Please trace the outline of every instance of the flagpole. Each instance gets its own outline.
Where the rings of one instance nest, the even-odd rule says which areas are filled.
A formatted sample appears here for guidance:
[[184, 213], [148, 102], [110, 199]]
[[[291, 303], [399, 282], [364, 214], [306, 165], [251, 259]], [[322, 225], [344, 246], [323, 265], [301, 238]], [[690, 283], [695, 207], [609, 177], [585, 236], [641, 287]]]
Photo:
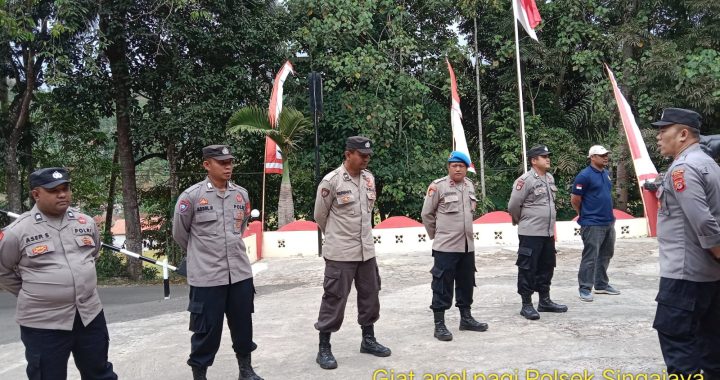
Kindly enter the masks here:
[[479, 159], [480, 167], [481, 189], [482, 198], [486, 198], [485, 176], [484, 167], [483, 131], [482, 122], [481, 99], [480, 85], [479, 62], [480, 58], [479, 56], [477, 36], [477, 17], [472, 18], [474, 22], [475, 62], [477, 106], [478, 129], [479, 137]]
[[516, 8], [516, 2], [513, 0], [513, 8], [514, 12], [513, 16], [514, 20], [515, 45], [516, 55], [516, 61], [518, 85], [519, 106], [522, 147], [523, 167], [523, 171], [527, 173], [526, 141], [525, 136], [524, 114], [523, 103], [522, 85], [521, 74], [520, 58], [519, 47], [519, 41], [518, 22], [517, 17], [518, 11]]
[[265, 205], [266, 175], [266, 171], [267, 149], [267, 135], [266, 140], [264, 145], [263, 166], [263, 170], [262, 193], [262, 202], [261, 225], [261, 230], [264, 232], [265, 228], [264, 220], [265, 222]]

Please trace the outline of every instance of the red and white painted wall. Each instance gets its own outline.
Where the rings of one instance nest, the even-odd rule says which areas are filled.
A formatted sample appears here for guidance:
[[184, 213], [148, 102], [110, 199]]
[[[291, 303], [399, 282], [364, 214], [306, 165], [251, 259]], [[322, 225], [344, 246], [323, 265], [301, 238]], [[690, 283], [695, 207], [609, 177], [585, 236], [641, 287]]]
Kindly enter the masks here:
[[[276, 231], [261, 231], [260, 222], [252, 222], [246, 233], [245, 240], [251, 262], [254, 262], [261, 258], [286, 257], [316, 257], [318, 252], [318, 240], [317, 226], [314, 222], [301, 220], [289, 224]], [[387, 219], [374, 227], [373, 234], [376, 251], [379, 255], [431, 250], [432, 243], [421, 223], [408, 217], [396, 216]], [[518, 246], [517, 226], [512, 226], [510, 215], [503, 211], [496, 211], [483, 215], [474, 221], [474, 237], [476, 246]], [[615, 229], [617, 238], [634, 238], [649, 236], [646, 218], [635, 218], [621, 210], [613, 210], [616, 217]], [[556, 225], [556, 241], [561, 242], [581, 242], [580, 227], [575, 220], [570, 221], [558, 221]]]

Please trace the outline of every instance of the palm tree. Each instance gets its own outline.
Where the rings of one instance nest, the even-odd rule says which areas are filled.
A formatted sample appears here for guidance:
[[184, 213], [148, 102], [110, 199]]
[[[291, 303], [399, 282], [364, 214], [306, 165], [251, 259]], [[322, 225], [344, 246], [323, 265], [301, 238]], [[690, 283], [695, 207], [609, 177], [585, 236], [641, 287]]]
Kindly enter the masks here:
[[278, 207], [278, 228], [294, 221], [294, 208], [289, 170], [289, 159], [305, 135], [311, 131], [312, 123], [297, 109], [290, 107], [284, 108], [280, 115], [277, 128], [273, 128], [269, 121], [268, 110], [253, 105], [239, 110], [232, 115], [228, 122], [229, 132], [236, 134], [247, 132], [271, 138], [282, 151], [284, 164], [279, 198]]

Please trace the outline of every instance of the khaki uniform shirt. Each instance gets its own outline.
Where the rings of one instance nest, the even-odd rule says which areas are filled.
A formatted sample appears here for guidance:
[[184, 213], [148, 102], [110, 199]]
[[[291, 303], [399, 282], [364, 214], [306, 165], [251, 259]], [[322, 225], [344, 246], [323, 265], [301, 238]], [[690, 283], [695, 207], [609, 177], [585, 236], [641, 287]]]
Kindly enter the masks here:
[[97, 227], [92, 218], [79, 212], [69, 209], [58, 226], [54, 220], [50, 220], [35, 206], [32, 210], [23, 214], [13, 223], [0, 233], [0, 287], [17, 296], [16, 322], [24, 327], [72, 331], [77, 309], [84, 325], [88, 325], [102, 311], [102, 305], [97, 292], [97, 279], [95, 265], [95, 260], [99, 253], [100, 243]]
[[421, 214], [423, 223], [430, 239], [434, 239], [432, 249], [441, 252], [474, 252], [473, 223], [473, 213], [476, 207], [477, 201], [473, 184], [469, 179], [465, 178], [463, 184], [457, 184], [447, 176], [433, 181], [428, 189]]
[[659, 199], [658, 222], [658, 235], [660, 274], [662, 277], [699, 282], [720, 281], [720, 262], [716, 261], [708, 249], [720, 245], [720, 169], [713, 159], [703, 152], [698, 144], [694, 144], [681, 153], [672, 163], [663, 179], [662, 185], [656, 193]]
[[514, 183], [508, 206], [508, 211], [512, 218], [513, 225], [518, 225], [518, 234], [528, 236], [554, 236], [554, 231], [556, 220], [556, 209], [555, 202], [557, 191], [553, 176], [548, 172], [543, 178], [532, 168], [531, 170], [519, 177]]
[[326, 259], [338, 261], [367, 261], [375, 256], [371, 219], [376, 196], [374, 178], [370, 171], [362, 170], [357, 184], [342, 165], [325, 176], [318, 187], [314, 210], [314, 217], [325, 236], [325, 242], [323, 248], [323, 255]]
[[173, 238], [187, 253], [187, 278], [190, 285], [197, 287], [206, 287], [232, 284], [252, 277], [252, 269], [246, 253], [246, 248], [242, 237], [249, 219], [251, 208], [247, 190], [230, 182], [222, 195], [207, 178], [205, 180], [188, 188], [179, 196], [174, 214], [172, 230]]

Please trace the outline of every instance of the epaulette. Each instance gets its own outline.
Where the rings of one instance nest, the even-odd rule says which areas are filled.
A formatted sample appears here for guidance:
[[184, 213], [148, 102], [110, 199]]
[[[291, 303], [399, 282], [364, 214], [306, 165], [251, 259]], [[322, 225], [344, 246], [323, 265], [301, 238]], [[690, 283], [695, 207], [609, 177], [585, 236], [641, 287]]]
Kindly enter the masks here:
[[9, 230], [16, 225], [31, 216], [31, 215], [30, 211], [26, 211], [8, 225], [1, 230], [5, 231]]
[[367, 174], [371, 176], [373, 176], [373, 175], [370, 171], [366, 169], [362, 169], [361, 172], [361, 174]]
[[436, 183], [436, 184], [444, 181], [448, 179], [448, 178], [446, 175], [445, 177], [439, 178], [433, 181], [432, 183]]
[[198, 189], [201, 186], [202, 182], [200, 182], [191, 186], [184, 191], [184, 193], [189, 193], [193, 191]]
[[337, 175], [337, 168], [326, 175], [323, 179], [325, 181], [330, 181], [333, 177]]
[[523, 175], [518, 178], [524, 180], [526, 179], [534, 173], [531, 171], [527, 171], [527, 172], [523, 174]]
[[248, 190], [245, 188], [235, 183], [231, 182], [231, 186], [237, 189], [237, 190], [244, 191], [244, 192], [249, 194]]

